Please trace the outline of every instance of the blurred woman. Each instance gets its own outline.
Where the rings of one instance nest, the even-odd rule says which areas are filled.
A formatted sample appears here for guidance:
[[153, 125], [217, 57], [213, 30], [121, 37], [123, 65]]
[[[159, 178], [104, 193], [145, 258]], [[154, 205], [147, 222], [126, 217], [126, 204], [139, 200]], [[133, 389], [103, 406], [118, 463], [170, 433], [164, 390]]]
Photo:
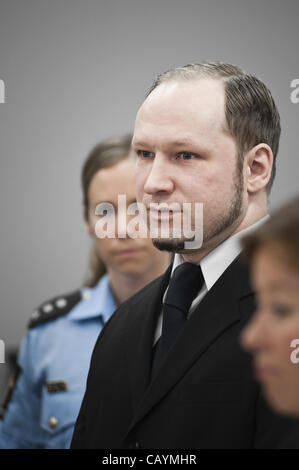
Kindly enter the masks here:
[[299, 197], [274, 213], [270, 219], [254, 233], [245, 238], [244, 243], [245, 249], [244, 253], [251, 266], [252, 283], [257, 295], [257, 310], [254, 316], [242, 334], [241, 341], [244, 347], [253, 354], [255, 375], [262, 384], [265, 396], [276, 411], [285, 414], [299, 417]]
[[29, 325], [29, 329], [23, 340], [18, 360], [17, 376], [11, 381], [9, 390], [3, 406], [3, 418], [0, 422], [0, 448], [69, 448], [74, 426], [84, 393], [90, 358], [96, 340], [104, 324], [120, 304], [165, 271], [170, 261], [168, 253], [159, 252], [153, 245], [150, 238], [130, 238], [127, 234], [122, 238], [98, 238], [94, 229], [101, 216], [96, 215], [96, 207], [101, 203], [111, 203], [116, 209], [116, 227], [118, 217], [129, 217], [118, 213], [118, 195], [126, 195], [127, 206], [135, 201], [135, 158], [130, 151], [131, 135], [107, 140], [96, 146], [87, 158], [82, 170], [83, 212], [86, 229], [93, 241], [93, 247], [88, 281], [81, 289], [66, 295], [61, 295], [43, 303], [33, 314]]

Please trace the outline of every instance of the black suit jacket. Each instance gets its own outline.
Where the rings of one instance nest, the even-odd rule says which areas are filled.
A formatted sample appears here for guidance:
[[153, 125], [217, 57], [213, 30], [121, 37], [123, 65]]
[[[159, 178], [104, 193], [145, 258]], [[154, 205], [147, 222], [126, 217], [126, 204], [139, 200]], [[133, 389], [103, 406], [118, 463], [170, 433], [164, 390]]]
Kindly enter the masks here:
[[296, 433], [298, 425], [292, 420], [276, 415], [267, 407], [253, 378], [250, 357], [239, 346], [239, 334], [254, 310], [254, 296], [249, 282], [247, 269], [236, 258], [204, 298], [191, 316], [153, 381], [150, 381], [153, 339], [158, 317], [162, 307], [162, 298], [170, 277], [171, 267], [160, 277], [152, 282], [120, 306], [103, 329], [94, 348], [85, 394], [75, 428], [71, 448], [162, 448], [167, 449], [238, 448], [274, 448], [279, 446], [289, 432]]

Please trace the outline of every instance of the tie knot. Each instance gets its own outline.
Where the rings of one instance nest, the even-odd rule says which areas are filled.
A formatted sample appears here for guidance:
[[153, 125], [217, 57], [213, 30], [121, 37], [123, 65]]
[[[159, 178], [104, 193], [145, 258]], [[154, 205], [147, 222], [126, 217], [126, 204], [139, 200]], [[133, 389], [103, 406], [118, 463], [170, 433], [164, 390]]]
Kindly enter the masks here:
[[186, 314], [189, 310], [193, 300], [202, 287], [204, 280], [200, 265], [196, 265], [192, 263], [186, 262], [179, 265], [174, 271], [169, 284], [164, 303], [178, 308]]

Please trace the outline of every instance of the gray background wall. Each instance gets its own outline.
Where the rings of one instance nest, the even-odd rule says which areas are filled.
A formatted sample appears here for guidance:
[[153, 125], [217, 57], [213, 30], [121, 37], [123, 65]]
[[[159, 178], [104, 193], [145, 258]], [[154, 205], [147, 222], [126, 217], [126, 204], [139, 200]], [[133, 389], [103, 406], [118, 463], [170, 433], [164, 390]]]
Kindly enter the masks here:
[[[136, 111], [156, 74], [171, 67], [205, 59], [222, 60], [238, 64], [263, 79], [271, 89], [280, 109], [283, 127], [277, 177], [271, 199], [271, 209], [279, 205], [298, 191], [299, 159], [297, 148], [299, 105], [290, 102], [291, 80], [299, 77], [298, 24], [299, 4], [297, 0], [150, 0], [0, 0], [0, 77], [6, 85], [6, 103], [0, 105], [0, 151], [1, 161], [0, 184], [1, 197], [0, 290], [0, 338], [4, 340], [7, 348], [18, 344], [25, 331], [28, 318], [34, 308], [49, 297], [71, 290], [80, 285], [85, 272], [89, 242], [82, 223], [79, 178], [82, 163], [91, 147], [100, 139], [132, 130]], [[0, 379], [8, 366], [0, 364]]]

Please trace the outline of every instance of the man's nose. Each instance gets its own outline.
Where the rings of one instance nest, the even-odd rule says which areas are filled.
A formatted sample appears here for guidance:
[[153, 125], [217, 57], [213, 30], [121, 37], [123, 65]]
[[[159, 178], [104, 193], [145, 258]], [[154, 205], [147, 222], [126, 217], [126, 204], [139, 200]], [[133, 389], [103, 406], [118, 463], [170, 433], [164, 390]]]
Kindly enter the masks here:
[[144, 191], [147, 193], [152, 195], [161, 192], [170, 193], [174, 190], [174, 185], [172, 176], [171, 165], [167, 160], [160, 155], [156, 155], [151, 165], [149, 173], [144, 186]]

